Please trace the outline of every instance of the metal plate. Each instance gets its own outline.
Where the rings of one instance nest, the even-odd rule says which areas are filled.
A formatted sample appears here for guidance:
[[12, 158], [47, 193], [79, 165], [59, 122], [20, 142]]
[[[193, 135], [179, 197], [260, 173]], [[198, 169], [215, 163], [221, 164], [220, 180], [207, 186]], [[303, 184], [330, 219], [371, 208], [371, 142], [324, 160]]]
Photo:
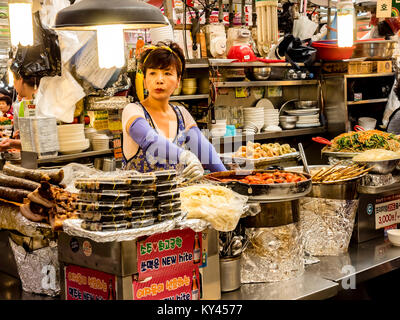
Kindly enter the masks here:
[[251, 165], [264, 164], [268, 164], [269, 162], [274, 163], [278, 161], [297, 158], [299, 156], [299, 152], [291, 152], [293, 153], [288, 153], [280, 156], [268, 157], [264, 157], [256, 159], [247, 158], [239, 157], [235, 157], [235, 153], [231, 153], [219, 154], [220, 157], [225, 160], [230, 160], [234, 163], [240, 164], [244, 164], [245, 163]]
[[325, 151], [321, 151], [321, 154], [329, 157], [344, 158], [352, 158], [361, 153], [351, 152], [341, 152]]

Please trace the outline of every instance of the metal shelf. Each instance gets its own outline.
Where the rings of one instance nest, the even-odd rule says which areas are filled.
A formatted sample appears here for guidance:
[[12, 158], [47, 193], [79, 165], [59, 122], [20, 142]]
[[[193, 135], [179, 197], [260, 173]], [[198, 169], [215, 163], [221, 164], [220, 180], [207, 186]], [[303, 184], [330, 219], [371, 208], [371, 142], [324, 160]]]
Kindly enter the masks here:
[[[209, 59], [209, 62], [210, 66], [231, 67], [264, 67], [268, 66], [275, 67], [289, 67], [293, 66], [291, 64], [287, 62], [279, 63], [266, 63], [258, 61], [254, 62], [232, 62], [231, 59]], [[320, 62], [319, 64], [318, 62], [313, 64], [313, 66], [320, 66]], [[304, 63], [297, 63], [300, 67], [304, 66]]]
[[193, 68], [207, 68], [209, 67], [209, 63], [207, 58], [202, 58], [204, 59], [186, 59], [185, 62], [185, 67], [186, 69]]
[[207, 99], [209, 96], [209, 94], [198, 94], [196, 95], [185, 95], [171, 96], [169, 100], [170, 101], [175, 101], [188, 100], [203, 99]]
[[73, 160], [81, 158], [96, 156], [101, 155], [112, 154], [114, 150], [110, 149], [106, 149], [108, 150], [94, 151], [90, 151], [73, 154], [65, 155], [58, 156], [51, 158], [38, 159], [37, 162], [39, 164], [56, 162], [60, 162]]
[[352, 101], [347, 101], [347, 105], [356, 105], [365, 104], [378, 103], [387, 102], [388, 100], [388, 98], [383, 98], [379, 99], [372, 99], [368, 100]]
[[290, 137], [305, 135], [314, 134], [324, 133], [327, 129], [324, 127], [315, 127], [311, 128], [306, 128], [287, 130], [283, 130], [279, 132], [266, 132], [253, 135], [239, 135], [231, 137], [211, 137], [212, 144], [217, 144], [230, 143], [251, 140], [254, 136], [254, 141], [261, 140], [277, 138]]
[[293, 86], [310, 85], [314, 85], [318, 84], [318, 80], [286, 80], [288, 81], [283, 80], [277, 81], [242, 81], [220, 82], [214, 82], [215, 87], [250, 87], [271, 86]]

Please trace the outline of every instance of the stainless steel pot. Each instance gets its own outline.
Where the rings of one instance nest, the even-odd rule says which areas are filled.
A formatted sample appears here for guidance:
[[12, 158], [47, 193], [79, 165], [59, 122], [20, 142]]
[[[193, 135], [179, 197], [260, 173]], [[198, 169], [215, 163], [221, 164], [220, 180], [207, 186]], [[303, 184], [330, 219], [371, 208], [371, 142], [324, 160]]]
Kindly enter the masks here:
[[220, 257], [220, 273], [221, 291], [226, 292], [233, 291], [239, 288], [241, 285], [240, 267], [241, 255], [235, 257]]
[[368, 168], [373, 168], [368, 172], [372, 173], [383, 174], [388, 174], [392, 172], [400, 162], [400, 160], [398, 159], [394, 159], [392, 160], [371, 161], [356, 161], [352, 160], [356, 163], [367, 166], [365, 167]]
[[352, 58], [360, 58], [365, 57], [370, 60], [391, 59], [395, 46], [396, 41], [392, 40], [378, 40], [376, 41], [360, 41], [355, 43], [355, 49], [353, 53]]
[[271, 67], [252, 67], [254, 68], [249, 68], [247, 75], [251, 80], [260, 80], [260, 81], [269, 79], [271, 72]]
[[318, 101], [296, 101], [294, 102], [295, 108], [304, 109], [308, 108], [317, 107], [318, 103]]

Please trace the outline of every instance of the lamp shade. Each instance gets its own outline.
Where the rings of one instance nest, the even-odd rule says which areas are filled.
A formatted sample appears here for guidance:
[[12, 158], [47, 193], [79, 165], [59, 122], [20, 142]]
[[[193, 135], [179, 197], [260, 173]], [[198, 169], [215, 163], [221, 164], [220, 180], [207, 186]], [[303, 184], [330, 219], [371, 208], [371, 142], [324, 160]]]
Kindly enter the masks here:
[[154, 6], [149, 4], [132, 0], [83, 0], [59, 11], [56, 16], [54, 28], [62, 30], [71, 30], [75, 31], [84, 30], [96, 30], [99, 25], [112, 25], [114, 24], [123, 25], [125, 29], [139, 29], [159, 27], [167, 24], [161, 11]]

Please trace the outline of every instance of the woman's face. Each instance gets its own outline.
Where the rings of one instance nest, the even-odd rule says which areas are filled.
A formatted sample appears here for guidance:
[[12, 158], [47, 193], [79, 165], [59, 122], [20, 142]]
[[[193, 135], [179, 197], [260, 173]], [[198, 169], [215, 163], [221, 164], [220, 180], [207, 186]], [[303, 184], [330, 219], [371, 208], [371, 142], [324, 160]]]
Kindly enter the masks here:
[[23, 94], [23, 80], [22, 78], [18, 79], [14, 76], [14, 88], [18, 94], [22, 96]]
[[8, 106], [7, 103], [4, 101], [0, 101], [0, 110], [3, 114], [7, 112], [10, 108], [9, 104]]
[[150, 68], [146, 69], [146, 72], [144, 80], [144, 87], [149, 91], [149, 95], [154, 99], [159, 100], [168, 100], [174, 91], [178, 88], [180, 80], [179, 80], [175, 66], [171, 66], [166, 69], [152, 69]]

